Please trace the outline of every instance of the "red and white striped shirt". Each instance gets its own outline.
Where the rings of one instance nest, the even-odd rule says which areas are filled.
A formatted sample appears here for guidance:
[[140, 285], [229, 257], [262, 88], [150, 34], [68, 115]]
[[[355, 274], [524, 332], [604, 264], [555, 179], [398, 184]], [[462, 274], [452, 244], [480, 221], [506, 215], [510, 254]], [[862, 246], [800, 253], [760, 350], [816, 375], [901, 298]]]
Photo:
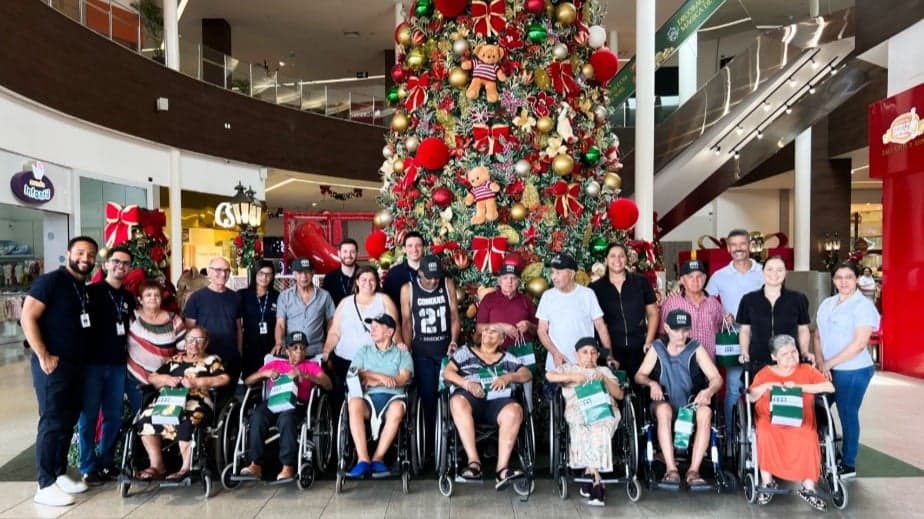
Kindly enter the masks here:
[[724, 311], [721, 303], [714, 297], [707, 297], [697, 305], [684, 296], [677, 294], [667, 298], [661, 306], [661, 330], [663, 328], [667, 314], [674, 309], [682, 309], [689, 313], [692, 319], [692, 325], [690, 334], [691, 338], [698, 340], [714, 360], [715, 356], [715, 346], [716, 334], [720, 331], [724, 317]]
[[478, 78], [493, 81], [497, 81], [497, 72], [501, 67], [497, 64], [488, 64], [476, 59], [474, 63], [472, 74], [474, 78]]

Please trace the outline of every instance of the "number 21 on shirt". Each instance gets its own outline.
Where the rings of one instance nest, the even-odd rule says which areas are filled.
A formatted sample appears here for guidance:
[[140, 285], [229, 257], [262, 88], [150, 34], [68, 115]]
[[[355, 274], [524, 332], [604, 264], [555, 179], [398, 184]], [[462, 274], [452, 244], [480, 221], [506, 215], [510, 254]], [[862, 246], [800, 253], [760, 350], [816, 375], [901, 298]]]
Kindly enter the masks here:
[[[421, 324], [421, 332], [427, 334], [433, 334], [447, 331], [446, 306], [440, 306], [435, 308], [433, 307], [420, 308], [418, 312]], [[439, 327], [435, 326], [439, 320]]]

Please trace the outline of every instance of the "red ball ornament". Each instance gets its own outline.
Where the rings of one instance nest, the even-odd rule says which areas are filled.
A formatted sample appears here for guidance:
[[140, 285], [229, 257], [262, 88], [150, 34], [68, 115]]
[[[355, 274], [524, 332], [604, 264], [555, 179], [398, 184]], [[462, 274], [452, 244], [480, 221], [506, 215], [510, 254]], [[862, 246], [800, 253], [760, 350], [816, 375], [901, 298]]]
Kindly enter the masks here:
[[371, 232], [367, 237], [365, 241], [365, 247], [369, 256], [373, 258], [377, 258], [383, 254], [386, 250], [387, 235], [383, 231], [376, 229]]
[[546, 8], [545, 0], [527, 0], [525, 6], [526, 10], [532, 14], [541, 14], [545, 12]]
[[464, 11], [467, 4], [467, 0], [435, 0], [435, 8], [446, 18], [453, 18], [459, 15]]
[[392, 80], [396, 83], [403, 83], [407, 78], [407, 73], [405, 69], [399, 64], [394, 64], [390, 71]]
[[427, 137], [419, 144], [415, 159], [416, 163], [429, 170], [440, 170], [445, 166], [449, 158], [449, 151], [447, 146], [442, 139], [435, 137]]
[[308, 257], [315, 271], [320, 274], [324, 274], [341, 267], [337, 249], [325, 238], [323, 229], [318, 223], [311, 221], [305, 221], [297, 226], [290, 239], [289, 248], [296, 257]]
[[613, 228], [619, 230], [629, 230], [637, 223], [639, 216], [639, 211], [638, 207], [634, 201], [630, 199], [621, 197], [613, 200], [608, 207], [608, 215]]
[[617, 73], [619, 66], [618, 58], [610, 49], [602, 48], [593, 52], [590, 57], [589, 62], [593, 67], [594, 74], [594, 79], [602, 85], [606, 85]]
[[454, 197], [452, 191], [445, 187], [439, 187], [432, 192], [431, 196], [432, 202], [442, 209], [444, 209], [450, 205]]

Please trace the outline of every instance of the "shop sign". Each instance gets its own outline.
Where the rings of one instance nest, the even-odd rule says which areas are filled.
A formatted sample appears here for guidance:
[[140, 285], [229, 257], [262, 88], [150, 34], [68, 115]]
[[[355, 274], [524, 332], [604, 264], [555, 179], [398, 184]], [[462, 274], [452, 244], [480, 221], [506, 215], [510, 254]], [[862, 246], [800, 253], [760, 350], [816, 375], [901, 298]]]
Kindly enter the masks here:
[[222, 202], [216, 206], [214, 218], [215, 224], [220, 227], [226, 229], [231, 229], [235, 227], [236, 223], [231, 203], [227, 202]]
[[54, 187], [50, 179], [45, 177], [45, 167], [43, 163], [37, 161], [32, 164], [31, 168], [13, 175], [10, 181], [10, 185], [13, 195], [22, 202], [29, 204], [44, 204], [50, 201], [54, 196]]
[[924, 108], [924, 83], [915, 87], [873, 104], [869, 107], [869, 176], [875, 178], [881, 178], [887, 175], [903, 174], [913, 172], [924, 171], [924, 122], [919, 114], [920, 108]]

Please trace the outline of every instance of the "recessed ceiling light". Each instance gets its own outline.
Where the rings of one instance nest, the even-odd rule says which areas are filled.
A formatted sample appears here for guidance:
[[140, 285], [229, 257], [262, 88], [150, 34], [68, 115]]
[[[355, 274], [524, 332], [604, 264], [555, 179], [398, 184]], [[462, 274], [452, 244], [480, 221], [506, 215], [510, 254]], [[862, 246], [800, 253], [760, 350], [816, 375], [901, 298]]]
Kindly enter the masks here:
[[756, 136], [757, 139], [762, 139], [763, 137], [763, 132], [759, 130], [758, 129]]
[[347, 38], [359, 38], [361, 34], [357, 31], [343, 31], [343, 36]]
[[786, 105], [785, 112], [787, 114], [791, 114], [792, 112], [792, 107], [788, 105]]

